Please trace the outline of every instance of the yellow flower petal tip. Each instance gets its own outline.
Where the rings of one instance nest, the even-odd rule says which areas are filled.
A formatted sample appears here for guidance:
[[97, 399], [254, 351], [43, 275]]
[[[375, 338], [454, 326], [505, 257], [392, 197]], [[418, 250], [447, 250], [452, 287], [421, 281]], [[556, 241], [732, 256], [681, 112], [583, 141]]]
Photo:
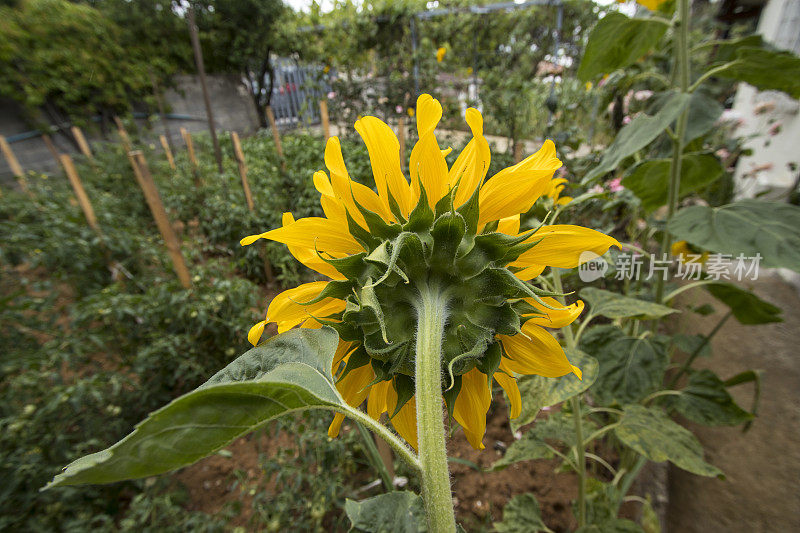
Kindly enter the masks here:
[[262, 335], [266, 325], [266, 321], [261, 321], [252, 326], [248, 333], [248, 340], [253, 346], [257, 346], [260, 339]]
[[447, 51], [445, 47], [439, 47], [436, 53], [436, 56], [437, 62], [442, 62]]
[[578, 379], [582, 381], [582, 371], [577, 366], [571, 365], [572, 371], [573, 374], [578, 377]]

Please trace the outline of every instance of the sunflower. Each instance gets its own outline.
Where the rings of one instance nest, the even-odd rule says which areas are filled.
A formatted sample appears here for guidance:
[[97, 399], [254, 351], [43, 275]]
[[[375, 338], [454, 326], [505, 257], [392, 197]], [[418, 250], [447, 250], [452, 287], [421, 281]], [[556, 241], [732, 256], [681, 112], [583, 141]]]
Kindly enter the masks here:
[[[552, 176], [561, 165], [552, 142], [547, 140], [538, 152], [486, 179], [491, 156], [480, 112], [471, 108], [465, 112], [473, 137], [449, 168], [434, 131], [442, 116], [441, 104], [427, 94], [418, 98], [416, 120], [419, 139], [410, 154], [409, 181], [402, 171], [398, 140], [389, 126], [375, 117], [360, 118], [354, 126], [368, 148], [376, 190], [350, 179], [337, 137], [328, 139], [324, 159], [328, 172], [319, 171], [312, 176], [325, 216], [296, 219], [285, 212], [282, 227], [241, 240], [243, 246], [263, 238], [283, 243], [300, 263], [330, 279], [303, 284], [278, 294], [269, 305], [266, 318], [252, 327], [247, 338], [256, 346], [267, 322], [276, 322], [279, 333], [295, 327], [316, 328], [326, 325], [336, 329], [341, 339], [332, 366], [341, 396], [355, 408], [366, 402], [367, 413], [376, 420], [386, 413], [397, 432], [416, 449], [417, 433], [414, 375], [416, 318], [421, 287], [439, 286], [447, 299], [447, 315], [442, 344], [442, 393], [447, 408], [474, 448], [481, 449], [494, 380], [504, 389], [509, 401], [511, 418], [519, 415], [522, 402], [516, 380], [518, 375], [563, 376], [570, 373], [580, 376], [548, 329], [566, 327], [580, 315], [584, 302], [563, 306], [551, 294], [529, 283], [547, 267], [576, 268], [582, 252], [589, 250], [601, 255], [618, 241], [597, 231], [573, 225], [549, 225], [520, 233], [520, 214], [528, 211], [540, 196], [553, 187]], [[337, 436], [344, 416], [338, 413], [329, 428], [329, 436]]]

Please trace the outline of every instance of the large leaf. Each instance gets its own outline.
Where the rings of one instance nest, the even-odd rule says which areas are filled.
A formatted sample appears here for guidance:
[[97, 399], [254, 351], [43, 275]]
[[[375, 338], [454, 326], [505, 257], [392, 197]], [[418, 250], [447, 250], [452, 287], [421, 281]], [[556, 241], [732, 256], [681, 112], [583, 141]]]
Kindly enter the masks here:
[[658, 19], [650, 19], [640, 18], [632, 19], [618, 12], [611, 12], [598, 22], [590, 34], [585, 53], [578, 70], [577, 77], [583, 81], [588, 81], [599, 75], [605, 74], [632, 64], [655, 47], [668, 28], [668, 24]]
[[[622, 184], [641, 199], [643, 210], [650, 212], [666, 204], [670, 179], [671, 165], [671, 159], [655, 159], [646, 161], [635, 166], [622, 180]], [[678, 193], [681, 198], [717, 180], [722, 174], [723, 170], [716, 157], [704, 154], [691, 154], [682, 156], [680, 188]]]
[[422, 533], [427, 531], [427, 527], [422, 499], [416, 493], [405, 491], [397, 491], [384, 494], [361, 501], [346, 499], [345, 510], [354, 530], [372, 533]]
[[728, 392], [724, 382], [710, 370], [705, 369], [691, 373], [687, 387], [681, 391], [681, 395], [668, 397], [670, 406], [675, 408], [678, 412], [688, 419], [701, 424], [712, 426], [733, 426], [748, 422], [753, 419], [753, 415], [739, 407]]
[[652, 461], [658, 462], [669, 461], [683, 469], [699, 475], [724, 477], [722, 472], [704, 460], [702, 447], [693, 434], [670, 419], [661, 409], [632, 404], [625, 406], [623, 416], [614, 431], [621, 442]]
[[[546, 418], [540, 420], [529, 430], [524, 433], [521, 438], [510, 445], [503, 457], [494, 464], [493, 469], [499, 470], [517, 462], [538, 459], [549, 459], [555, 456], [547, 441], [560, 442], [569, 446], [574, 445], [576, 438], [573, 415], [560, 411], [552, 413]], [[584, 424], [591, 426], [591, 422], [585, 421]]]
[[784, 203], [755, 200], [743, 200], [719, 207], [693, 206], [682, 209], [675, 215], [668, 225], [668, 229], [677, 239], [685, 240], [694, 245], [707, 250], [736, 256], [741, 253], [746, 257], [761, 255], [761, 267], [784, 267], [800, 272], [800, 207]]
[[592, 315], [601, 315], [612, 319], [627, 318], [634, 318], [646, 320], [655, 319], [677, 312], [677, 310], [666, 306], [621, 295], [617, 293], [592, 287], [585, 287], [580, 292], [580, 296], [589, 303]]
[[680, 93], [674, 93], [667, 98], [659, 111], [653, 116], [641, 115], [633, 119], [630, 124], [621, 129], [614, 141], [608, 148], [600, 164], [589, 172], [583, 181], [587, 182], [595, 177], [614, 170], [625, 158], [644, 148], [663, 132], [681, 113], [689, 103], [691, 95]]
[[735, 59], [725, 65], [722, 69], [715, 72], [715, 76], [736, 79], [748, 83], [761, 90], [776, 90], [785, 92], [794, 98], [800, 98], [800, 58], [791, 52], [751, 46], [745, 46], [737, 49]]
[[631, 520], [620, 518], [615, 518], [599, 524], [588, 524], [577, 529], [574, 533], [643, 533], [643, 528]]
[[535, 375], [525, 376], [518, 379], [518, 383], [522, 399], [522, 409], [519, 416], [511, 420], [512, 429], [516, 431], [522, 426], [532, 422], [542, 408], [555, 405], [587, 390], [596, 380], [598, 372], [598, 363], [594, 358], [576, 349], [572, 350], [567, 349], [566, 353], [570, 362], [582, 370], [582, 379], [578, 379], [574, 374], [557, 378], [549, 378]]
[[763, 300], [751, 292], [730, 283], [713, 283], [704, 285], [705, 289], [717, 299], [729, 307], [733, 315], [741, 324], [754, 325], [771, 323], [784, 321], [780, 316], [783, 310]]
[[620, 329], [613, 326], [597, 326], [588, 330], [581, 340], [581, 349], [595, 357], [600, 365], [597, 379], [591, 390], [594, 399], [601, 405], [621, 404], [639, 401], [657, 390], [661, 386], [669, 359], [666, 349], [666, 340], [659, 336], [638, 338], [626, 336]]
[[689, 110], [687, 128], [684, 138], [684, 142], [688, 143], [710, 131], [716, 124], [723, 111], [723, 106], [715, 99], [710, 97], [699, 91], [692, 93], [689, 105]]
[[514, 497], [507, 503], [503, 510], [503, 521], [494, 524], [495, 531], [499, 533], [536, 533], [542, 531], [550, 531], [546, 526], [541, 516], [541, 510], [535, 495], [531, 493], [525, 493]]
[[48, 486], [107, 483], [156, 475], [190, 464], [222, 448], [238, 437], [281, 415], [310, 408], [319, 408], [347, 412], [351, 411], [337, 391], [331, 373], [332, 360], [338, 343], [337, 333], [329, 327], [317, 330], [296, 329], [274, 337], [245, 353], [196, 390], [182, 396], [152, 414], [124, 439], [107, 449], [81, 458], [68, 465]]

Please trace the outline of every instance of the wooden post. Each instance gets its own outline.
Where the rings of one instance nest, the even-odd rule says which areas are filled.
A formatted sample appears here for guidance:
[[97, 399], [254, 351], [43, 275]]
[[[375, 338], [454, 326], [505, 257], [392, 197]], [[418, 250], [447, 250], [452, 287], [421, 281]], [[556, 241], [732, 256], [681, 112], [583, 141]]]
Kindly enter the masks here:
[[59, 166], [61, 165], [60, 155], [49, 134], [42, 134], [42, 139], [45, 144]]
[[173, 228], [168, 219], [167, 214], [147, 164], [144, 154], [140, 151], [133, 151], [128, 153], [132, 161], [137, 179], [166, 246], [173, 263], [174, 268], [182, 286], [186, 289], [191, 288], [191, 277], [181, 252], [180, 242]]
[[70, 183], [81, 208], [90, 227], [99, 234], [101, 233], [93, 208], [78, 175], [71, 157], [65, 153], [60, 156], [60, 161]]
[[324, 136], [326, 143], [330, 136], [330, 129], [329, 116], [327, 102], [325, 99], [319, 101], [321, 120]]
[[406, 155], [406, 132], [405, 117], [401, 116], [398, 121], [398, 133], [399, 149], [401, 165], [403, 168], [407, 167]]
[[165, 135], [160, 135], [159, 139], [164, 150], [167, 159], [171, 169], [175, 170], [176, 167], [169, 143]]
[[209, 95], [207, 87], [203, 58], [198, 35], [194, 12], [190, 4], [187, 10], [187, 16], [189, 27], [192, 46], [196, 65], [201, 84], [210, 132], [214, 148], [219, 173], [223, 173], [222, 155], [220, 146], [216, 134], [212, 109]]
[[3, 154], [11, 170], [15, 176], [20, 187], [24, 192], [28, 193], [27, 181], [26, 183], [25, 175], [23, 170], [5, 137], [6, 136], [0, 135], [0, 149], [2, 149]]
[[267, 116], [273, 135], [274, 140], [276, 147], [277, 152], [281, 163], [281, 169], [286, 170], [285, 160], [282, 145], [279, 133], [277, 127], [274, 114], [271, 106], [266, 106], [266, 112]]
[[131, 151], [132, 147], [131, 140], [120, 118], [115, 115], [113, 119], [118, 129], [119, 134], [126, 152]]
[[198, 166], [198, 163], [196, 158], [191, 135], [185, 128], [181, 127], [180, 130], [181, 135], [186, 145], [191, 165], [196, 170]]
[[249, 184], [247, 178], [247, 169], [238, 134], [235, 132], [230, 132], [234, 151], [241, 179], [247, 205], [250, 211], [254, 211], [254, 205]]
[[80, 128], [76, 126], [72, 126], [71, 131], [81, 151], [88, 159], [93, 161], [93, 155], [89, 145]]
[[524, 141], [520, 140], [518, 141], [514, 141], [513, 148], [513, 155], [515, 163], [518, 163], [522, 161], [524, 157]]

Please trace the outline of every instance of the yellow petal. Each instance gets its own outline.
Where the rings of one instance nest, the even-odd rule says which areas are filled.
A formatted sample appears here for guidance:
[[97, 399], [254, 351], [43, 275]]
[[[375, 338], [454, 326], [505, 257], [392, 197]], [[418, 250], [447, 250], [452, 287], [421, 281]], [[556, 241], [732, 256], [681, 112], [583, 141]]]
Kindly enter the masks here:
[[505, 391], [509, 401], [509, 418], [515, 418], [520, 415], [522, 403], [521, 396], [517, 383], [516, 378], [508, 374], [501, 371], [499, 371], [494, 374], [494, 378]]
[[[415, 398], [412, 397], [391, 420], [393, 426], [400, 436], [416, 450], [418, 449], [416, 411], [416, 405]], [[391, 415], [396, 409], [398, 399], [396, 391], [393, 384], [387, 390], [387, 403], [388, 411]]]
[[[543, 306], [533, 298], [526, 298], [525, 301], [535, 307], [543, 316], [530, 317], [526, 322], [553, 329], [562, 328], [574, 322], [584, 309], [584, 302], [580, 300], [569, 306], [565, 306], [555, 299], [550, 297], [542, 297], [541, 299], [549, 305], [558, 309], [549, 309]], [[522, 315], [524, 317], [531, 315]]]
[[312, 249], [317, 249], [323, 252], [349, 254], [357, 253], [364, 250], [347, 230], [347, 228], [325, 218], [313, 217], [306, 217], [284, 226], [261, 234], [245, 237], [240, 241], [242, 245], [249, 245], [261, 238], [268, 239], [288, 245]]
[[491, 393], [486, 375], [480, 372], [476, 367], [462, 375], [461, 387], [454, 404], [453, 415], [455, 419], [462, 427], [469, 443], [474, 449], [485, 449], [482, 441], [486, 428], [486, 414], [491, 403]]
[[544, 329], [530, 322], [526, 322], [521, 328], [522, 333], [513, 336], [497, 335], [502, 344], [505, 354], [505, 366], [510, 370], [520, 374], [529, 375], [540, 375], [546, 377], [559, 377], [573, 372], [573, 368], [560, 345], [552, 335]]
[[382, 414], [388, 410], [387, 401], [388, 390], [391, 386], [391, 382], [387, 380], [373, 385], [370, 389], [367, 404], [367, 411], [369, 416], [377, 421]]
[[508, 235], [514, 236], [518, 235], [520, 226], [520, 215], [519, 214], [499, 220], [498, 225], [497, 232], [502, 233]]
[[336, 413], [333, 420], [330, 425], [328, 429], [328, 435], [330, 438], [334, 438], [338, 437], [344, 418], [344, 415], [341, 413]]
[[554, 173], [561, 165], [561, 161], [556, 157], [555, 145], [548, 139], [539, 151], [513, 166], [502, 170], [485, 182], [480, 192], [480, 209], [479, 226], [497, 220], [528, 211], [547, 188]]
[[[336, 382], [336, 386], [345, 401], [351, 406], [357, 408], [366, 399], [368, 391], [367, 385], [374, 379], [374, 373], [370, 364], [366, 364], [349, 372], [342, 378]], [[337, 413], [329, 427], [328, 432], [329, 437], [334, 438], [338, 436], [344, 417], [342, 413]]]
[[454, 201], [455, 207], [459, 207], [468, 200], [483, 181], [488, 171], [491, 158], [489, 145], [483, 134], [483, 120], [479, 111], [473, 108], [468, 108], [466, 112], [466, 120], [472, 132], [473, 136], [450, 169], [448, 176], [448, 185], [450, 189], [459, 184]]
[[571, 225], [553, 225], [543, 227], [531, 236], [529, 241], [541, 241], [531, 249], [523, 253], [511, 266], [527, 267], [535, 265], [543, 265], [561, 268], [574, 268], [592, 257], [581, 259], [581, 254], [586, 251], [591, 251], [599, 256], [604, 254], [612, 245], [619, 246], [619, 242], [615, 239], [592, 229]]
[[248, 340], [253, 346], [257, 345], [263, 333], [267, 321], [261, 321], [252, 326], [248, 333]]
[[[302, 264], [311, 269], [332, 279], [340, 280], [344, 280], [345, 276], [343, 275], [332, 266], [319, 257], [316, 250], [299, 246], [287, 245], [289, 252]], [[291, 213], [284, 213], [282, 222], [284, 226], [294, 223], [294, 219]], [[335, 257], [343, 256], [347, 254], [329, 254]]]
[[399, 142], [391, 127], [375, 117], [367, 116], [356, 122], [355, 127], [365, 143], [369, 153], [374, 178], [381, 201], [386, 212], [390, 212], [389, 193], [394, 198], [403, 215], [407, 217], [412, 208], [411, 201], [411, 189], [402, 172], [399, 149]]
[[339, 366], [341, 362], [345, 357], [350, 355], [354, 349], [354, 343], [352, 342], [344, 341], [340, 339], [335, 353], [332, 365], [332, 373], [336, 374]]
[[274, 297], [268, 308], [267, 315], [267, 321], [276, 322], [278, 326], [278, 332], [282, 333], [294, 327], [312, 316], [323, 317], [343, 311], [345, 307], [345, 301], [334, 298], [326, 298], [313, 304], [301, 305], [317, 297], [327, 285], [328, 281], [319, 281], [301, 285], [292, 289], [286, 290]]
[[420, 183], [424, 186], [431, 208], [435, 208], [435, 204], [447, 193], [447, 178], [448, 170], [446, 162], [435, 136], [435, 128], [442, 117], [442, 108], [440, 103], [427, 94], [419, 95], [417, 103], [417, 127], [419, 138], [411, 153], [409, 166], [412, 191], [412, 203], [416, 204], [420, 194]]
[[[537, 277], [543, 272], [547, 265], [537, 265], [533, 265], [527, 266], [521, 270], [515, 273], [515, 276], [524, 281], [528, 281]], [[515, 263], [513, 263], [509, 266], [520, 266]]]
[[354, 220], [366, 230], [367, 225], [363, 215], [356, 205], [355, 200], [363, 207], [378, 214], [388, 222], [392, 219], [389, 209], [384, 206], [380, 198], [369, 188], [350, 179], [342, 156], [340, 143], [337, 137], [330, 137], [327, 143], [325, 153], [325, 163], [330, 172], [332, 188], [337, 199], [346, 209]]

